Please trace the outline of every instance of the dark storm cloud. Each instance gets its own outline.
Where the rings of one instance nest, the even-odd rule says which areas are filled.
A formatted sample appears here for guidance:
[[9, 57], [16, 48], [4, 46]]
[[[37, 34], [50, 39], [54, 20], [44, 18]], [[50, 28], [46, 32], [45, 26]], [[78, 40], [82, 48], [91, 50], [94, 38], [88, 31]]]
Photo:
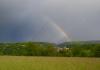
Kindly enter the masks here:
[[[100, 27], [99, 29], [100, 23], [100, 1], [98, 0], [0, 0], [0, 41], [43, 41], [56, 42], [64, 38], [64, 36], [63, 32], [59, 31], [59, 28], [58, 30], [50, 24], [51, 22], [51, 21], [55, 23], [61, 27], [69, 36], [72, 40], [100, 40]], [[46, 16], [51, 20], [49, 21], [48, 21], [44, 19]]]

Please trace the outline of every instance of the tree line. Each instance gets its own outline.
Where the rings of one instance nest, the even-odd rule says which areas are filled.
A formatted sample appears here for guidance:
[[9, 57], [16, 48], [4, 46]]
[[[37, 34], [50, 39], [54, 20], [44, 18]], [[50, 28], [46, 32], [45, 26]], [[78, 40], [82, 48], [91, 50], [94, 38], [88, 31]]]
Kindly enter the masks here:
[[61, 45], [59, 46], [55, 44], [49, 43], [44, 43], [40, 42], [42, 43], [36, 42], [25, 42], [21, 43], [0, 43], [0, 55], [4, 55], [17, 56], [58, 56], [73, 57], [100, 57], [100, 44], [98, 43], [93, 43], [95, 44], [87, 43], [89, 44], [85, 43], [84, 44], [78, 43], [74, 43]]

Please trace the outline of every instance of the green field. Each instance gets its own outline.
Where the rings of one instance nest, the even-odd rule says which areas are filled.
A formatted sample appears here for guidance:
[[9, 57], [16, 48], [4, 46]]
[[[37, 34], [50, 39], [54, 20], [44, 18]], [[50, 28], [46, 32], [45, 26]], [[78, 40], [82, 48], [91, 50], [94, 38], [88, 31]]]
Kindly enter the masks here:
[[100, 58], [86, 58], [72, 57], [29, 57], [15, 56], [0, 56], [0, 70], [100, 70]]

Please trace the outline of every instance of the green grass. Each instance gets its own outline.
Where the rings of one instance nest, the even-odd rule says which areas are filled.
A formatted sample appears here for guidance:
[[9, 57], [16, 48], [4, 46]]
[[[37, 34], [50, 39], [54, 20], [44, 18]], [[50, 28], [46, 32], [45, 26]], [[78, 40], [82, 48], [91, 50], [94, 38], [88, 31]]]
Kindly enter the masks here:
[[100, 58], [81, 58], [75, 57], [77, 58], [71, 57], [28, 57], [14, 56], [0, 56], [0, 70], [100, 70]]

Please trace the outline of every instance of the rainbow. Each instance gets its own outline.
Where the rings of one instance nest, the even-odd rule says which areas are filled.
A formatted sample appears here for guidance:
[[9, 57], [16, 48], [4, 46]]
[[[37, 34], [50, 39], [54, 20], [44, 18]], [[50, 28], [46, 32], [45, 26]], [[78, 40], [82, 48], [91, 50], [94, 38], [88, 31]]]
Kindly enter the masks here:
[[48, 24], [52, 25], [52, 27], [53, 25], [55, 29], [58, 30], [59, 34], [60, 33], [62, 39], [66, 39], [66, 41], [71, 41], [71, 40], [66, 32], [58, 25], [57, 24], [57, 23], [52, 20], [50, 20], [52, 19], [46, 16], [45, 18], [44, 16], [44, 20], [48, 22]]

